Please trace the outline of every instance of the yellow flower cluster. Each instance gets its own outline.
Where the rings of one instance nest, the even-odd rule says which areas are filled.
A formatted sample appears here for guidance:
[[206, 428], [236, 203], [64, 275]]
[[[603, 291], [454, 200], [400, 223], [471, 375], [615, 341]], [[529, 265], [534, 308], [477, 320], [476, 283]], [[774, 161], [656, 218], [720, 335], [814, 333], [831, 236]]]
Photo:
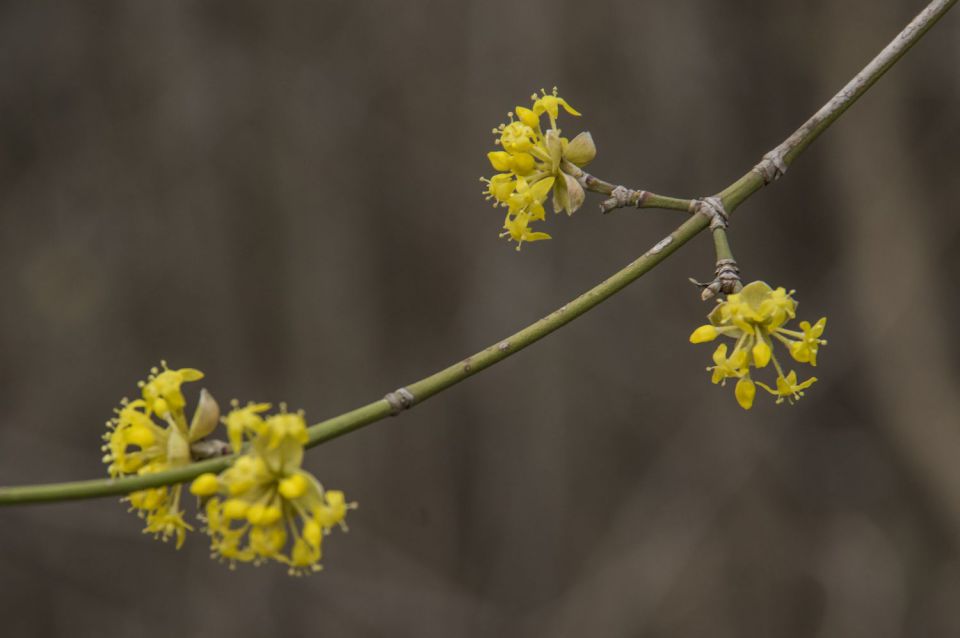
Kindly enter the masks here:
[[[251, 403], [241, 409], [235, 402], [233, 410], [223, 420], [232, 450], [240, 455], [230, 468], [219, 475], [205, 473], [193, 481], [189, 491], [204, 500], [205, 530], [210, 536], [213, 555], [228, 561], [261, 563], [271, 559], [285, 564], [293, 575], [319, 570], [322, 537], [337, 525], [344, 529], [347, 511], [357, 506], [346, 502], [343, 492], [324, 489], [314, 477], [300, 467], [309, 433], [302, 413], [288, 414], [283, 406], [279, 414], [265, 415], [271, 405]], [[204, 389], [189, 425], [185, 414], [186, 400], [180, 386], [203, 378], [203, 372], [190, 368], [172, 370], [162, 361], [162, 369], [153, 368], [147, 380], [139, 383], [141, 398], [122, 401], [104, 436], [104, 461], [112, 478], [141, 475], [182, 467], [196, 460], [192, 451], [205, 445], [200, 440], [212, 433], [221, 420], [218, 404]], [[192, 527], [184, 520], [181, 485], [143, 489], [124, 498], [146, 523], [145, 531], [165, 541], [174, 537], [179, 550]]]
[[210, 536], [213, 555], [229, 562], [232, 568], [236, 562], [262, 563], [272, 560], [285, 564], [291, 574], [304, 574], [320, 569], [322, 539], [335, 525], [347, 529], [344, 521], [347, 511], [357, 506], [347, 502], [342, 491], [325, 490], [314, 476], [300, 468], [308, 436], [303, 414], [280, 413], [264, 417], [270, 405], [260, 403], [235, 408], [224, 420], [233, 449], [239, 453], [247, 442], [246, 452], [228, 469], [219, 475], [203, 474], [193, 482], [190, 489], [193, 494], [205, 499], [206, 531]]
[[[578, 112], [557, 94], [555, 87], [551, 95], [542, 89], [541, 95], [533, 94], [531, 108], [519, 106], [509, 116], [509, 122], [498, 126], [493, 132], [502, 150], [488, 153], [488, 158], [492, 166], [498, 173], [489, 178], [480, 178], [486, 185], [485, 193], [488, 200], [493, 200], [493, 205], [508, 208], [501, 236], [517, 242], [518, 251], [522, 243], [550, 239], [550, 234], [530, 230], [530, 223], [546, 219], [543, 203], [552, 189], [554, 212], [566, 211], [570, 215], [581, 206], [585, 196], [583, 188], [574, 176], [565, 171], [565, 166], [583, 167], [596, 156], [596, 149], [590, 132], [582, 132], [571, 140], [561, 136], [561, 131], [556, 125], [561, 108], [571, 115], [580, 116]], [[543, 129], [540, 122], [544, 114], [549, 121], [549, 128]]]
[[[822, 337], [827, 318], [822, 318], [813, 325], [805, 321], [799, 322], [800, 331], [783, 328], [784, 324], [795, 318], [797, 303], [783, 287], [773, 289], [764, 282], [756, 281], [744, 287], [739, 293], [731, 294], [717, 305], [708, 317], [710, 323], [699, 327], [689, 336], [692, 343], [710, 342], [722, 335], [735, 339], [734, 349], [728, 353], [727, 343], [719, 344], [713, 355], [714, 366], [706, 368], [712, 372], [712, 383], [724, 385], [728, 378], [736, 378], [735, 397], [744, 410], [752, 407], [758, 386], [776, 397], [776, 402], [793, 401], [803, 396], [804, 390], [817, 381], [816, 376], [799, 383], [796, 372], [792, 370], [786, 374], [773, 352], [773, 338], [781, 342], [795, 361], [816, 366], [819, 347], [828, 344]], [[776, 389], [751, 379], [750, 368], [764, 368], [772, 361], [777, 372]]]
[[[204, 437], [215, 428], [219, 418], [219, 409], [211, 396], [204, 391], [189, 427], [184, 412], [186, 402], [181, 390], [182, 383], [198, 380], [204, 376], [200, 371], [188, 368], [170, 371], [164, 361], [162, 370], [154, 368], [146, 381], [140, 383], [142, 398], [131, 401], [123, 400], [114, 418], [109, 421], [103, 449], [110, 477], [118, 477], [154, 473], [185, 465], [191, 461], [190, 444]], [[184, 521], [181, 503], [181, 485], [152, 488], [131, 493], [126, 499], [146, 524], [144, 533], [151, 533], [165, 541], [175, 536], [178, 549], [183, 544], [186, 532], [193, 528]]]

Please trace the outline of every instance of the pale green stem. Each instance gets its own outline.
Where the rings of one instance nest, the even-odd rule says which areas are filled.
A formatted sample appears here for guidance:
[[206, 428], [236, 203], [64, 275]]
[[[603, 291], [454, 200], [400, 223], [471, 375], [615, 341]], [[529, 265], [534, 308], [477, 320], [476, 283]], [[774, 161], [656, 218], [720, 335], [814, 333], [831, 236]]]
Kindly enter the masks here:
[[[418, 403], [519, 351], [585, 313], [655, 267], [710, 224], [706, 216], [698, 214], [692, 216], [670, 234], [628, 266], [564, 306], [513, 335], [447, 368], [407, 386], [406, 390]], [[785, 165], [790, 165], [798, 155], [860, 97], [955, 4], [957, 0], [934, 0], [872, 61], [819, 111], [767, 157], [775, 157]], [[220, 472], [232, 462], [233, 457], [223, 457], [196, 463], [172, 470], [134, 477], [0, 488], [0, 505], [55, 501], [120, 495], [147, 488], [184, 482], [206, 472]], [[397, 408], [385, 399], [381, 399], [312, 426], [308, 446], [312, 447], [394, 414]], [[727, 211], [731, 212], [767, 182], [762, 163], [719, 193]], [[690, 201], [677, 198], [663, 198], [664, 202], [676, 205], [664, 207], [689, 209]]]
[[606, 195], [613, 196], [620, 190], [619, 198], [613, 197], [605, 201], [601, 206], [601, 211], [607, 213], [617, 208], [628, 206], [638, 208], [653, 208], [677, 210], [692, 212], [693, 200], [660, 195], [649, 191], [630, 189], [610, 183], [587, 172], [568, 161], [564, 159], [561, 165], [563, 171], [575, 177], [584, 189]]
[[685, 211], [690, 212], [691, 200], [685, 199], [658, 195], [654, 193], [647, 192], [647, 196], [643, 200], [638, 207], [643, 208], [665, 209]]
[[723, 227], [718, 227], [712, 231], [717, 260], [719, 261], [723, 259], [735, 260], [730, 247], [726, 231]]

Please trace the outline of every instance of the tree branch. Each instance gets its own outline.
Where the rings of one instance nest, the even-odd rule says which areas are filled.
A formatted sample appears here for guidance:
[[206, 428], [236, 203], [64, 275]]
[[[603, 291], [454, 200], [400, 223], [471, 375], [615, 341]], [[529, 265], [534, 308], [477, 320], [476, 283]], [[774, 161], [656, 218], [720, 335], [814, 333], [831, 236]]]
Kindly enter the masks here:
[[[521, 350], [584, 314], [651, 270], [709, 225], [711, 220], [704, 214], [694, 214], [675, 230], [622, 270], [535, 323], [471, 356], [383, 398], [310, 427], [309, 447], [315, 446], [396, 413], [417, 404]], [[762, 187], [780, 177], [806, 147], [834, 122], [894, 64], [955, 4], [958, 0], [934, 0], [910, 24], [837, 94], [788, 138], [769, 153], [752, 169], [718, 194], [727, 212], [731, 212]], [[218, 472], [226, 468], [235, 457], [230, 456], [203, 461], [172, 470], [134, 477], [0, 488], [0, 505], [7, 505], [91, 498], [125, 494], [142, 489], [188, 481], [205, 472]], [[648, 194], [633, 206], [689, 209], [691, 201]], [[584, 173], [586, 182], [593, 180], [591, 190], [612, 195], [616, 187]]]

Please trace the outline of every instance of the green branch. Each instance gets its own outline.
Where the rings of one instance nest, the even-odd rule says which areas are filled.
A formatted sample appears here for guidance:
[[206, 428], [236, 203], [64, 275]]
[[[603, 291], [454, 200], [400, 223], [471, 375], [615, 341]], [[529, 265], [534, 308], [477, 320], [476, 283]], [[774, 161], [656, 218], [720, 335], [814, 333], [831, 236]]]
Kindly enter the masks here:
[[[702, 214], [694, 214], [670, 234], [625, 268], [552, 313], [516, 333], [457, 363], [369, 404], [311, 426], [308, 446], [317, 445], [409, 408], [523, 349], [587, 312], [654, 268], [709, 225], [710, 219]], [[955, 4], [957, 0], [934, 0], [879, 54], [819, 111], [782, 143], [765, 156], [760, 163], [717, 195], [729, 214], [760, 188], [781, 176], [803, 150], [835, 121], [895, 63]], [[0, 505], [46, 502], [120, 495], [147, 488], [187, 481], [205, 472], [217, 472], [230, 465], [233, 457], [221, 457], [154, 474], [124, 478], [0, 488]], [[667, 197], [616, 187], [584, 173], [583, 187], [610, 195], [614, 204], [619, 204], [624, 191], [629, 191], [626, 202], [610, 209], [628, 205], [697, 211], [697, 200]]]

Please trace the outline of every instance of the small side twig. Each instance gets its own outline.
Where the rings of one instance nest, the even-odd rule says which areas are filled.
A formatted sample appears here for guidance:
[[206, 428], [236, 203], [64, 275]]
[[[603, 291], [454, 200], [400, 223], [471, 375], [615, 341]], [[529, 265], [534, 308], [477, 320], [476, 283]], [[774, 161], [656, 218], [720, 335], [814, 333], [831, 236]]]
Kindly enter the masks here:
[[563, 161], [562, 170], [576, 179], [585, 190], [610, 196], [600, 204], [601, 213], [605, 214], [617, 209], [629, 207], [638, 208], [657, 208], [693, 212], [694, 200], [664, 196], [641, 189], [633, 189], [620, 185], [616, 185], [594, 176], [568, 161]]

